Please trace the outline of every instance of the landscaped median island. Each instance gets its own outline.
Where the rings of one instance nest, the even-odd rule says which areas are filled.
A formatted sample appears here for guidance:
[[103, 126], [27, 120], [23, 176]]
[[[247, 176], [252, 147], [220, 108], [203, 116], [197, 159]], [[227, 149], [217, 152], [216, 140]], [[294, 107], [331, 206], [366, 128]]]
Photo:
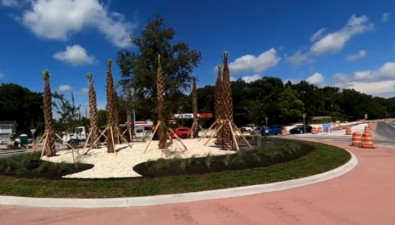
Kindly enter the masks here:
[[[52, 171], [50, 176], [45, 173], [40, 173], [41, 168], [46, 161], [38, 161], [34, 158], [36, 165], [31, 165], [26, 157], [12, 158], [0, 160], [0, 195], [39, 197], [72, 198], [105, 198], [143, 196], [164, 194], [193, 192], [268, 183], [283, 181], [309, 176], [325, 172], [338, 167], [349, 161], [351, 157], [350, 153], [340, 148], [324, 144], [275, 138], [265, 140], [260, 148], [230, 155], [196, 157], [180, 159], [160, 159], [156, 161], [149, 161], [135, 166], [136, 170], [144, 175], [143, 177], [116, 179], [117, 178], [107, 179], [49, 179], [56, 178], [52, 173], [56, 170], [60, 173], [70, 173], [90, 168], [91, 165], [80, 163], [73, 164], [61, 163], [48, 163], [46, 171]], [[25, 166], [18, 162], [25, 161]], [[44, 176], [39, 178], [40, 174]]]

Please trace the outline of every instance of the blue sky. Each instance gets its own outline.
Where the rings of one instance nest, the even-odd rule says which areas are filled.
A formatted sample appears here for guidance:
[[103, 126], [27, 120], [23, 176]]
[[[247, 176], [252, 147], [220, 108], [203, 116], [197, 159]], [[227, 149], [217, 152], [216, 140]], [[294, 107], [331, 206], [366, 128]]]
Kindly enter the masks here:
[[[192, 49], [202, 51], [202, 62], [194, 72], [199, 78], [199, 86], [213, 84], [216, 76], [214, 67], [221, 62], [220, 54], [225, 50], [230, 53], [230, 63], [231, 75], [234, 80], [241, 78], [249, 82], [264, 76], [274, 76], [286, 81], [298, 82], [304, 80], [319, 86], [329, 85], [344, 88], [353, 88], [359, 91], [376, 96], [395, 97], [395, 1], [347, 0], [340, 1], [290, 0], [249, 0], [245, 1], [227, 0], [210, 1], [206, 0], [169, 0], [163, 1], [151, 0], [0, 0], [0, 24], [1, 28], [0, 43], [0, 83], [16, 83], [32, 90], [42, 92], [43, 82], [40, 73], [43, 69], [51, 70], [51, 88], [67, 95], [73, 90], [77, 102], [83, 106], [88, 105], [86, 73], [91, 71], [94, 75], [99, 107], [105, 107], [105, 79], [106, 61], [109, 57], [115, 60], [117, 52], [122, 49], [136, 50], [129, 42], [129, 34], [139, 35], [146, 22], [156, 14], [164, 15], [166, 26], [176, 29], [176, 41], [187, 42]], [[118, 66], [114, 62], [113, 71], [115, 82], [120, 79]]]

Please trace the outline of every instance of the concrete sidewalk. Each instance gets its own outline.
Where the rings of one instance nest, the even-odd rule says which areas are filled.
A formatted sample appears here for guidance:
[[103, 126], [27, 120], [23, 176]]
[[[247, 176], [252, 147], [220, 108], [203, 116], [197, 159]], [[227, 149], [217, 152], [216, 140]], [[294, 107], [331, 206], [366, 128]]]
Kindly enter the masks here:
[[335, 142], [330, 140], [319, 140], [325, 143], [332, 144], [349, 150], [357, 156], [359, 163], [352, 171], [342, 176], [322, 182], [310, 185], [287, 190], [268, 193], [255, 194], [246, 196], [193, 202], [140, 207], [85, 209], [59, 208], [47, 208], [0, 206], [0, 223], [6, 225], [13, 224], [98, 224], [225, 224], [229, 225], [238, 224], [367, 224], [394, 224], [395, 218], [394, 210], [395, 206], [395, 176], [393, 172], [395, 168], [395, 148], [380, 146], [376, 149], [363, 149], [351, 147], [346, 143]]

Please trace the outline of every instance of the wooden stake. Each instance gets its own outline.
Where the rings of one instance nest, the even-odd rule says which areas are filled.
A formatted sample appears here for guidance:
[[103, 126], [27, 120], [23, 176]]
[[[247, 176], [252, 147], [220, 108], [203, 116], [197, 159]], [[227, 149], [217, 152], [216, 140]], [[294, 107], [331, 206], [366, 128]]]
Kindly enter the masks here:
[[239, 151], [239, 147], [234, 133], [233, 130], [232, 125], [230, 121], [228, 121], [228, 125], [230, 128], [232, 136], [234, 143], [235, 146], [237, 151]]
[[197, 140], [199, 141], [205, 137], [206, 135], [210, 130], [211, 129], [213, 129], [211, 128], [217, 124], [217, 121], [215, 121], [205, 132], [202, 137]]
[[44, 132], [44, 135], [42, 135], [39, 141], [38, 143], [37, 141], [37, 145], [30, 154], [30, 156], [38, 149], [40, 142], [41, 144], [43, 139], [46, 135], [46, 132]]
[[160, 120], [155, 128], [151, 138], [150, 139], [150, 140], [147, 145], [145, 151], [144, 149], [144, 154], [145, 154], [150, 144], [151, 143], [154, 136], [157, 131], [157, 130], [160, 125]]
[[47, 144], [48, 134], [48, 133], [46, 130], [44, 137], [45, 135], [43, 147], [42, 149], [40, 158], [42, 158], [44, 154], [45, 149]]
[[[89, 131], [89, 133], [88, 138], [87, 138], [83, 148], [84, 153], [85, 151], [85, 150], [89, 141], [91, 138], [93, 131], [92, 133], [92, 128], [90, 133]], [[90, 147], [92, 147], [91, 145]]]
[[233, 122], [233, 126], [234, 126], [236, 130], [236, 134], [238, 131], [240, 134], [240, 135], [246, 143], [250, 148], [250, 149], [254, 149], [253, 148], [248, 141], [244, 136], [239, 130]]
[[[214, 132], [217, 136], [218, 130], [219, 132], [220, 128], [221, 130], [224, 124], [221, 124], [219, 128], [214, 130]], [[212, 135], [210, 135], [209, 139], [207, 141], [203, 146], [206, 146], [212, 138]]]
[[[122, 141], [126, 142], [131, 149], [132, 149], [132, 146], [130, 144], [123, 135], [122, 133], [120, 136], [120, 137], [122, 140]], [[125, 133], [125, 132], [124, 131], [124, 133]]]
[[172, 128], [169, 128], [170, 131], [174, 133], [174, 135], [178, 141], [182, 144], [185, 149], [185, 150], [189, 150], [187, 148], [181, 140], [177, 135]]
[[[100, 138], [104, 136], [105, 137], [104, 135], [108, 128], [107, 126], [103, 131], [98, 130], [100, 131], [100, 135], [94, 140], [94, 143], [98, 141]], [[90, 146], [87, 151], [86, 151], [82, 154], [85, 155], [91, 150], [92, 146]], [[107, 141], [107, 138], [106, 139]]]
[[[75, 161], [75, 157], [74, 152], [75, 149], [70, 145], [66, 142], [66, 145], [72, 149], [72, 151], [73, 163]], [[64, 140], [59, 136], [59, 135], [55, 133], [55, 136], [62, 141]], [[80, 156], [79, 152], [77, 151], [78, 156]]]
[[111, 137], [114, 147], [114, 153], [117, 154], [115, 141], [114, 140], [114, 136], [112, 126], [110, 126], [109, 130], [110, 128], [110, 133]]

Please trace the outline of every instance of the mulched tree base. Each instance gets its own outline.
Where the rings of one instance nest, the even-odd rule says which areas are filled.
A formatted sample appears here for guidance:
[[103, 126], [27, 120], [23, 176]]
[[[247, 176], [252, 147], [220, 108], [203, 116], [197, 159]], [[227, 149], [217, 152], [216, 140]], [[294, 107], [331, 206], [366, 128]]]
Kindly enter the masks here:
[[[211, 157], [209, 165], [207, 165], [207, 157], [195, 158], [187, 165], [182, 166], [182, 163], [186, 163], [186, 159], [175, 159], [163, 160], [141, 163], [135, 166], [133, 170], [145, 177], [150, 178], [183, 175], [202, 174], [216, 172], [238, 170], [248, 169], [260, 167], [266, 167], [294, 160], [299, 158], [313, 151], [313, 147], [308, 145], [303, 144], [300, 149], [294, 152], [272, 157], [257, 154], [252, 151], [245, 152], [239, 156], [235, 153], [230, 156], [210, 156]], [[162, 164], [160, 169], [154, 168], [159, 166], [158, 164]], [[254, 154], [259, 156], [259, 162], [254, 155]], [[223, 162], [227, 160], [229, 164], [227, 165]], [[229, 157], [228, 160], [224, 157]]]

